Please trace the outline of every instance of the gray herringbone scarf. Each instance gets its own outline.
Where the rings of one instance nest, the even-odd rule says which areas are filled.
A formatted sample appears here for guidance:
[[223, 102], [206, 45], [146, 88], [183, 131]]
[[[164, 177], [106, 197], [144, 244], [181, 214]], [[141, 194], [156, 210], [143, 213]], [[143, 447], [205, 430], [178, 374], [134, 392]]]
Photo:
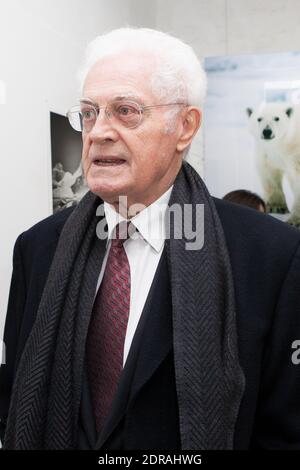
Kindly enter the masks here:
[[[183, 449], [233, 449], [234, 428], [244, 388], [244, 376], [239, 363], [234, 294], [230, 264], [223, 231], [213, 201], [200, 177], [185, 161], [175, 181], [169, 204], [192, 204], [193, 211], [197, 204], [204, 204], [204, 245], [202, 250], [185, 250], [187, 239], [176, 239], [172, 225], [171, 236], [166, 244], [172, 291], [174, 353], [176, 384], [178, 400], [181, 443]], [[4, 444], [4, 449], [76, 449], [76, 442], [86, 335], [93, 302], [93, 293], [105, 250], [105, 241], [95, 241], [96, 219], [96, 208], [102, 201], [89, 192], [69, 217], [62, 230], [38, 311], [36, 319], [19, 364], [14, 384]]]

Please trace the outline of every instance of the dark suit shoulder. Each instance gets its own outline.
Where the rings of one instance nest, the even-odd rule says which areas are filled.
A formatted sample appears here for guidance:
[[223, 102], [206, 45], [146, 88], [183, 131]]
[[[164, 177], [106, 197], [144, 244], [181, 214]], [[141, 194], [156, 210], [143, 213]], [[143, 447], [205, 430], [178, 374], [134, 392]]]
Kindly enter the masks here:
[[74, 209], [74, 207], [70, 207], [62, 210], [40, 221], [24, 232], [21, 235], [22, 240], [30, 242], [37, 242], [50, 240], [57, 237], [57, 236], [61, 231], [68, 218]]
[[60, 233], [63, 227], [73, 210], [74, 207], [63, 209], [63, 210], [40, 221], [24, 232], [17, 239], [15, 246], [15, 252], [19, 252], [21, 257], [26, 279], [30, 279], [37, 275], [45, 279], [47, 274], [40, 276], [41, 269], [44, 269], [46, 273], [52, 261]]
[[265, 245], [267, 250], [283, 250], [286, 254], [290, 251], [294, 251], [300, 240], [300, 230], [275, 218], [250, 208], [216, 198], [213, 198], [226, 236], [231, 238], [248, 240], [248, 243], [256, 243]]
[[223, 228], [229, 251], [231, 258], [232, 264], [238, 264], [240, 271], [244, 269], [250, 270], [253, 275], [264, 275], [266, 278], [271, 276], [274, 280], [277, 278], [279, 282], [283, 280], [295, 255], [300, 243], [300, 230], [280, 221], [269, 215], [264, 214], [252, 209], [226, 201], [214, 198], [215, 203]]

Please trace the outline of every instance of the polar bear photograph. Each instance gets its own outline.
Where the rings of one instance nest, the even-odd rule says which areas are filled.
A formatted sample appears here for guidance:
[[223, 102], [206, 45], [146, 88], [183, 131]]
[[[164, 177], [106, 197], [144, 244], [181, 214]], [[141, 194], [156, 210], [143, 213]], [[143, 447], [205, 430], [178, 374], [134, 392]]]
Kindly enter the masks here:
[[275, 213], [287, 213], [288, 210], [282, 184], [284, 175], [290, 186], [293, 197], [293, 203], [290, 215], [287, 222], [300, 227], [300, 112], [299, 105], [295, 105], [287, 102], [263, 102], [257, 109], [247, 108], [247, 113], [249, 120], [249, 128], [251, 133], [255, 140], [255, 155], [257, 167], [264, 194], [264, 198], [267, 204], [268, 212]]

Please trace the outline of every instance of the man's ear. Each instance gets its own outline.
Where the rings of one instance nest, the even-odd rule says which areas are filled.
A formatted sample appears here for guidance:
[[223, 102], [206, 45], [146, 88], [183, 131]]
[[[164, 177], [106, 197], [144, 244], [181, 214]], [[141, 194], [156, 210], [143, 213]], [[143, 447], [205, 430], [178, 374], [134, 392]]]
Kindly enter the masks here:
[[183, 121], [182, 120], [182, 125], [181, 134], [178, 140], [176, 148], [178, 152], [184, 151], [191, 143], [201, 124], [202, 118], [202, 114], [200, 109], [196, 107], [189, 107], [182, 117]]

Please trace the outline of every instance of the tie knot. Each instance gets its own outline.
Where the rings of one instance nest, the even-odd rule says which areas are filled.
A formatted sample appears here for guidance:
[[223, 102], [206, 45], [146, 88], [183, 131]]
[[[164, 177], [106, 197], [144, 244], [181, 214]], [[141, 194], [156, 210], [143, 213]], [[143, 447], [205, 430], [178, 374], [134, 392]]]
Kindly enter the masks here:
[[113, 236], [112, 241], [112, 245], [116, 247], [121, 247], [125, 241], [129, 238], [134, 231], [134, 227], [132, 223], [129, 221], [121, 221], [116, 227]]

